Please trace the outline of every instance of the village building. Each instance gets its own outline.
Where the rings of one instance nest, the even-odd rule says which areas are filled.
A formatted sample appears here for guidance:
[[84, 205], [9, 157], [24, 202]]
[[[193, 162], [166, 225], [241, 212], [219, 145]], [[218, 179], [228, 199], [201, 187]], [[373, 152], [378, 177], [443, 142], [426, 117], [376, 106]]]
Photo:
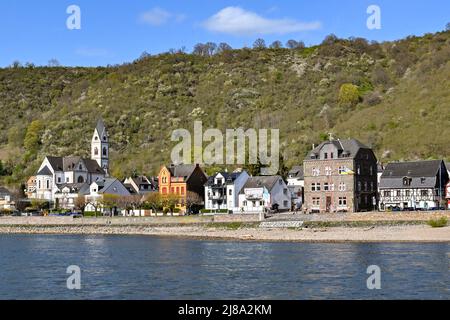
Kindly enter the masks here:
[[424, 210], [439, 208], [445, 203], [445, 187], [449, 180], [449, 175], [443, 160], [430, 160], [428, 161], [396, 162], [389, 163], [386, 167], [381, 177], [380, 186], [380, 209], [384, 210], [396, 208], [411, 210], [419, 209]]
[[158, 191], [158, 183], [157, 178], [153, 177], [149, 178], [143, 175], [139, 176], [133, 177], [130, 177], [125, 179], [123, 183], [128, 190], [131, 194], [136, 194], [144, 196], [151, 192], [155, 192]]
[[112, 200], [116, 199], [116, 201], [118, 197], [125, 197], [131, 195], [127, 188], [123, 184], [122, 182], [115, 178], [107, 177], [109, 178], [100, 179], [92, 183], [89, 187], [89, 189], [84, 191], [85, 200], [86, 204], [85, 211], [99, 211], [105, 213], [109, 213], [116, 216], [119, 212], [118, 204], [116, 203], [107, 204], [105, 200], [109, 200], [104, 197], [113, 196]]
[[247, 181], [244, 185], [239, 194], [239, 207], [241, 213], [259, 213], [273, 211], [289, 211], [291, 208], [291, 195], [288, 187], [281, 176], [255, 176], [247, 179]]
[[446, 187], [446, 193], [447, 205], [447, 209], [450, 209], [450, 181], [449, 181]]
[[377, 160], [374, 153], [371, 148], [367, 147], [356, 139], [336, 140], [331, 139], [322, 143], [309, 152], [303, 163], [304, 173], [304, 200], [303, 211], [308, 213], [347, 212], [370, 211], [377, 208]]
[[6, 210], [10, 211], [15, 210], [15, 203], [12, 199], [12, 195], [10, 191], [7, 189], [3, 187], [0, 187], [0, 210]]
[[213, 211], [216, 210], [226, 211], [228, 213], [239, 212], [239, 194], [242, 188], [249, 178], [248, 172], [244, 171], [230, 173], [226, 172], [221, 172], [209, 177], [204, 187], [205, 201], [205, 209]]
[[117, 195], [129, 195], [130, 193], [121, 182], [116, 179], [109, 177], [109, 140], [106, 128], [102, 120], [99, 120], [94, 131], [91, 141], [91, 158], [85, 158], [78, 156], [55, 157], [51, 156], [45, 157], [35, 176], [29, 178], [27, 182], [27, 187], [26, 191], [28, 198], [49, 201], [54, 208], [71, 209], [75, 208], [75, 202], [78, 197], [83, 197], [91, 199], [98, 199], [100, 195], [106, 192]]
[[303, 166], [293, 166], [288, 173], [287, 181], [287, 185], [291, 193], [292, 203], [292, 209], [297, 210], [301, 209], [303, 203], [304, 191], [304, 181]]
[[178, 214], [185, 214], [187, 210], [186, 202], [188, 193], [196, 194], [200, 198], [203, 206], [204, 198], [204, 185], [208, 178], [199, 165], [189, 165], [183, 164], [175, 165], [173, 164], [169, 166], [163, 166], [160, 171], [158, 177], [159, 192], [161, 196], [174, 195], [179, 198], [176, 207], [180, 212]]

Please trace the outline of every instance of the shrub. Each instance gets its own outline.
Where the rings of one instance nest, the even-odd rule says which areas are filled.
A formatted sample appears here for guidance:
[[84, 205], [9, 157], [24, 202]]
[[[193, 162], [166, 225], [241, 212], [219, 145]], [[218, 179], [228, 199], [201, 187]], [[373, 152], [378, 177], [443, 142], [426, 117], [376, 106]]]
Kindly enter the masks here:
[[433, 228], [446, 227], [448, 223], [448, 219], [446, 217], [442, 217], [438, 219], [431, 219], [426, 223]]

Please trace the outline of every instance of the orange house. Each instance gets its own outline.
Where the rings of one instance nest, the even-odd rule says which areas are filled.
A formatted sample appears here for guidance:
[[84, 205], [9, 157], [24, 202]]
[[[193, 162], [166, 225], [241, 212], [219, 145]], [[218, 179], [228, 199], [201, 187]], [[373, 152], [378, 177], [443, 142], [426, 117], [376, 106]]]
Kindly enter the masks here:
[[177, 165], [163, 166], [159, 173], [159, 192], [162, 196], [167, 195], [177, 195], [180, 199], [176, 207], [179, 209], [181, 214], [186, 213], [186, 196], [188, 192], [193, 192], [199, 195], [203, 200], [204, 196], [204, 185], [208, 178], [198, 164], [196, 165]]

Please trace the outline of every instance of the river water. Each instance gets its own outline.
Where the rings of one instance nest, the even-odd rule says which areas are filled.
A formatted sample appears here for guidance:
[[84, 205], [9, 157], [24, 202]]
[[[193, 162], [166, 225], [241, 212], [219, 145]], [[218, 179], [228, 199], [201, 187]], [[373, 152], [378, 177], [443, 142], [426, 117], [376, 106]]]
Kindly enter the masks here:
[[[279, 243], [196, 240], [142, 236], [25, 235], [0, 235], [0, 299], [450, 299], [449, 267], [450, 255], [450, 243]], [[381, 289], [368, 290], [367, 285], [367, 268], [371, 265], [379, 266], [381, 273]], [[79, 266], [81, 290], [68, 290], [67, 285], [67, 268], [72, 265]]]

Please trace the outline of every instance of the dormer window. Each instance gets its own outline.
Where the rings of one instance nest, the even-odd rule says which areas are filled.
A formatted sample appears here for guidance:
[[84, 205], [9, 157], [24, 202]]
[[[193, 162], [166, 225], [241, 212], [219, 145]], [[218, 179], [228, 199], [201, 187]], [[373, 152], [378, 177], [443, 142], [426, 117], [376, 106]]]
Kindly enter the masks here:
[[324, 155], [324, 159], [328, 159], [328, 153], [325, 152]]
[[330, 158], [333, 159], [334, 158], [334, 154], [332, 151], [330, 154]]
[[410, 186], [411, 182], [411, 178], [405, 177], [403, 179], [403, 185], [406, 186]]
[[422, 177], [420, 180], [422, 185], [423, 183], [424, 185], [426, 178]]

